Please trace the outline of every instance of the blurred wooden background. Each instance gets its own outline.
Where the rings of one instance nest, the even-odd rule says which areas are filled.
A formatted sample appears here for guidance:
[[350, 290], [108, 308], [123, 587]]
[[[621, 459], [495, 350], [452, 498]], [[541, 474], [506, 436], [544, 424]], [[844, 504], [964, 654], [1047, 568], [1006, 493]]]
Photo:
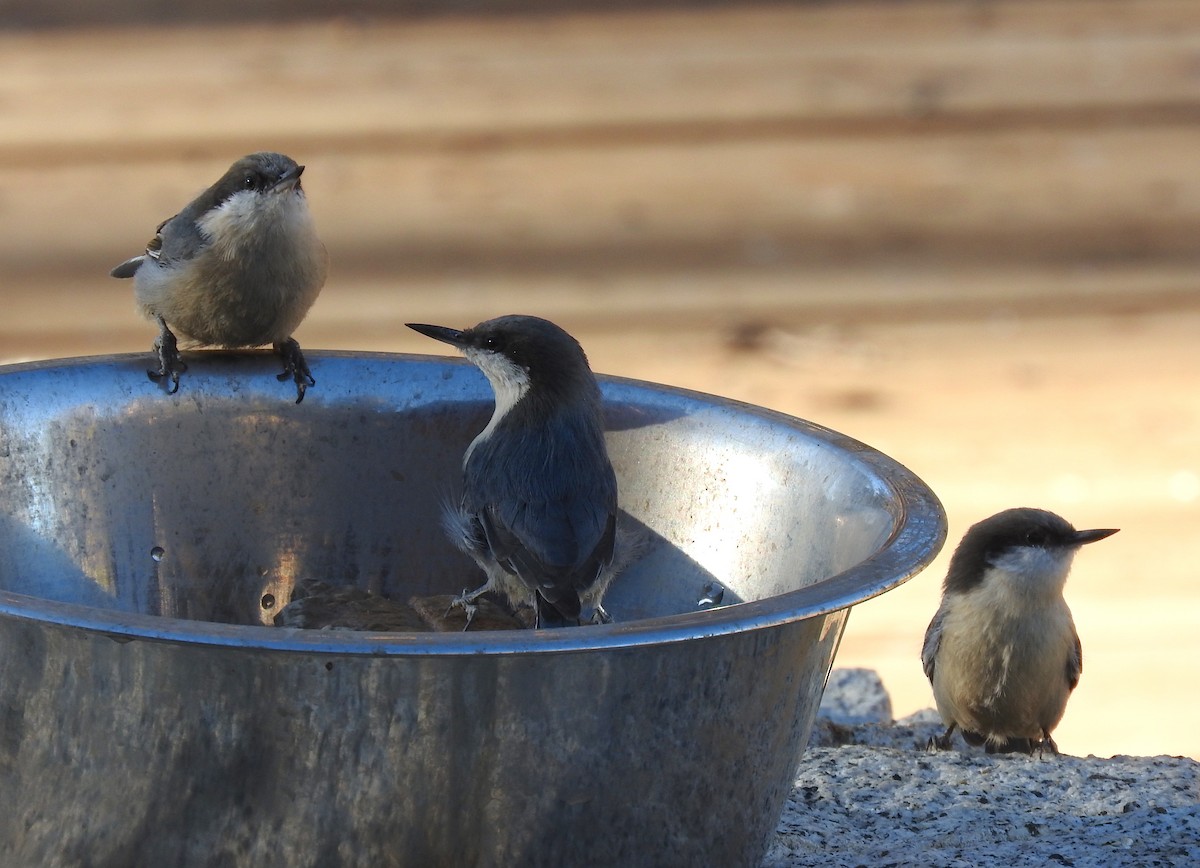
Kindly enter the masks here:
[[[155, 331], [134, 312], [129, 284], [107, 278], [107, 269], [140, 249], [156, 226], [245, 152], [281, 149], [309, 166], [303, 180], [332, 260], [330, 282], [297, 337], [305, 347], [437, 352], [403, 321], [466, 325], [503, 312], [535, 313], [557, 320], [581, 339], [597, 370], [702, 389], [808, 417], [877, 446], [917, 471], [943, 497], [952, 521], [947, 554], [968, 524], [1009, 505], [1036, 505], [1061, 511], [1079, 526], [1122, 526], [1122, 534], [1082, 554], [1068, 592], [1085, 645], [1085, 673], [1057, 739], [1068, 753], [1200, 753], [1200, 706], [1179, 688], [1194, 681], [1200, 656], [1197, 521], [1200, 516], [1200, 291], [1200, 5], [1188, 0], [885, 0], [834, 4], [680, 6], [639, 11], [381, 18], [370, 14], [265, 24], [0, 30], [0, 359], [148, 350]], [[838, 662], [880, 668], [901, 715], [932, 703], [917, 657], [947, 556], [907, 586], [855, 610]]]

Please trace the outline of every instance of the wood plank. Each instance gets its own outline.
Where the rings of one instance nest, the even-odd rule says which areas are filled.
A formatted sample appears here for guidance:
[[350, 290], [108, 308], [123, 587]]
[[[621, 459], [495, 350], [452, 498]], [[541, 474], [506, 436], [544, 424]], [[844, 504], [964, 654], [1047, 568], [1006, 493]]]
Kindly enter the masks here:
[[[293, 151], [309, 168], [304, 181], [333, 262], [334, 277], [504, 270], [545, 273], [685, 269], [824, 267], [873, 260], [973, 261], [1000, 268], [1015, 258], [1077, 264], [1151, 256], [1194, 259], [1200, 226], [1200, 177], [1194, 172], [1200, 128], [1162, 126], [1063, 132], [1027, 130], [980, 135], [965, 133], [887, 138], [839, 137], [545, 150], [528, 148], [466, 153], [353, 154]], [[225, 168], [227, 159], [167, 163], [0, 168], [0, 261], [10, 273], [105, 273], [112, 264], [135, 252], [155, 227]]]
[[[619, 273], [486, 271], [411, 275], [400, 272], [372, 279], [334, 276], [296, 336], [305, 346], [379, 351], [428, 352], [427, 342], [404, 327], [405, 322], [424, 321], [464, 326], [501, 314], [528, 311], [557, 321], [586, 343], [628, 334], [704, 333], [732, 346], [754, 346], [770, 328], [802, 329], [814, 326], [925, 321], [1027, 321], [1078, 314], [1124, 316], [1149, 311], [1200, 311], [1195, 265], [1154, 262], [1092, 268], [1016, 263], [1002, 270], [991, 266], [921, 264], [905, 268], [885, 261], [837, 268], [647, 270]], [[0, 320], [0, 361], [95, 353], [139, 351], [149, 347], [155, 329], [134, 310], [131, 286], [100, 274], [66, 280], [35, 275], [4, 281], [5, 317]]]
[[[619, 139], [666, 135], [692, 137], [728, 127], [727, 135], [775, 135], [847, 123], [894, 123], [934, 119], [972, 123], [994, 116], [1054, 122], [1125, 112], [1194, 118], [1200, 94], [1194, 59], [1200, 51], [1200, 6], [1187, 0], [1032, 2], [1017, 3], [876, 3], [500, 20], [387, 22], [358, 27], [350, 22], [173, 30], [169, 39], [154, 29], [0, 35], [0, 104], [6, 107], [0, 150], [7, 165], [102, 159], [113, 161], [225, 151], [244, 139], [294, 142], [310, 149], [492, 147], [510, 140], [576, 143], [604, 132]], [[192, 96], [186, 102], [164, 94], [165, 83]]]

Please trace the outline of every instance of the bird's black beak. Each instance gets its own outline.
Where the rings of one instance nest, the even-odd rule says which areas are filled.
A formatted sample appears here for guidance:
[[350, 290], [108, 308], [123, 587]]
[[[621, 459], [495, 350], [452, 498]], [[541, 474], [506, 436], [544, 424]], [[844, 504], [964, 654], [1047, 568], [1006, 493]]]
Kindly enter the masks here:
[[1119, 529], [1099, 529], [1079, 530], [1074, 533], [1072, 541], [1075, 545], [1081, 545], [1101, 540], [1117, 533]]
[[300, 185], [300, 178], [306, 166], [298, 165], [283, 174], [275, 184], [271, 188], [271, 192], [279, 193], [294, 190]]
[[418, 332], [434, 339], [451, 345], [461, 350], [466, 344], [463, 331], [456, 329], [441, 326], [415, 323], [406, 323], [408, 327]]

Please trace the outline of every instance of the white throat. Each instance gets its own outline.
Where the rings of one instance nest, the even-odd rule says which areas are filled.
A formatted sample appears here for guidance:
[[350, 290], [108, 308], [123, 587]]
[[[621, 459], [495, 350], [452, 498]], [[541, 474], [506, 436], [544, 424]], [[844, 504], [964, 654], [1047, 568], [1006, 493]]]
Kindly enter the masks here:
[[992, 561], [992, 569], [1003, 572], [1003, 576], [989, 576], [985, 583], [998, 580], [1007, 585], [1009, 591], [1026, 597], [1061, 596], [1075, 552], [1074, 548], [1059, 548], [1051, 549], [1023, 546], [1011, 549]]
[[296, 237], [307, 238], [313, 231], [311, 217], [305, 196], [296, 190], [277, 193], [250, 191], [239, 191], [199, 218], [197, 224], [213, 246], [215, 251], [225, 259], [233, 259], [241, 255], [240, 245], [243, 240], [255, 237], [257, 233], [278, 227], [284, 238]]
[[473, 348], [466, 348], [463, 354], [483, 372], [488, 379], [495, 394], [495, 408], [489, 423], [472, 442], [466, 451], [462, 462], [465, 467], [475, 449], [492, 435], [499, 423], [526, 394], [531, 386], [528, 371], [499, 353]]

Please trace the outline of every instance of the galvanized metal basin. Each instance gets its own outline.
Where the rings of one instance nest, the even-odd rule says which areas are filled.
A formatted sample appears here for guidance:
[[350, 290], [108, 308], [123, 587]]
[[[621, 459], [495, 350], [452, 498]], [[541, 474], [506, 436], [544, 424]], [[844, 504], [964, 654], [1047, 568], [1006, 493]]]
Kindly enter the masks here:
[[[648, 553], [614, 584], [605, 604], [617, 623], [559, 630], [438, 634], [346, 633], [267, 627], [300, 577], [351, 583], [395, 597], [456, 592], [479, 581], [471, 564], [445, 541], [439, 526], [440, 503], [457, 491], [460, 455], [491, 413], [491, 393], [482, 375], [464, 363], [426, 357], [311, 352], [317, 385], [299, 406], [267, 354], [199, 353], [174, 397], [147, 380], [144, 354], [0, 367], [0, 793], [0, 865], [455, 865], [752, 865], [760, 861], [789, 791], [850, 606], [901, 583], [928, 563], [944, 541], [944, 515], [929, 489], [896, 462], [835, 432], [748, 405], [628, 380], [602, 381], [625, 521], [646, 528]], [[725, 589], [720, 606], [697, 603], [714, 581]]]

